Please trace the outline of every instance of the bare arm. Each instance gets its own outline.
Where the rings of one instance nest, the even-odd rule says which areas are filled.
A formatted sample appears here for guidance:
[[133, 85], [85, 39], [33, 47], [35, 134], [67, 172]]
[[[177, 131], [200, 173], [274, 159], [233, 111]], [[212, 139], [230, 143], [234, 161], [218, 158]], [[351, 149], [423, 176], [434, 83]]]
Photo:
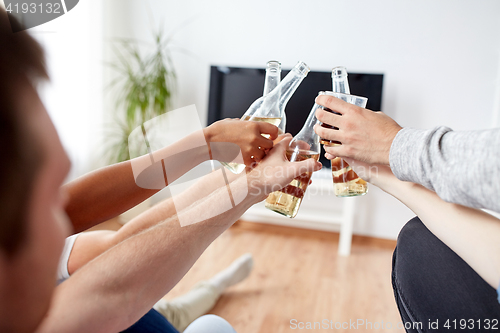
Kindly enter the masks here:
[[285, 149], [289, 142], [289, 137], [277, 145], [254, 170], [230, 183], [233, 197], [245, 196], [239, 204], [217, 216], [185, 227], [178, 225], [181, 219], [196, 219], [202, 214], [216, 210], [219, 204], [227, 194], [226, 187], [220, 188], [185, 211], [139, 234], [129, 238], [115, 246], [83, 267], [57, 288], [49, 313], [38, 332], [115, 332], [125, 329], [136, 321], [150, 309], [156, 301], [169, 291], [182, 277], [211, 242], [232, 224], [247, 209], [253, 204], [264, 199], [275, 187], [282, 187], [300, 174], [317, 170], [322, 166], [312, 159], [291, 163], [286, 160]]
[[[261, 160], [265, 154], [264, 150], [271, 148], [278, 133], [277, 127], [263, 122], [244, 122], [237, 120], [227, 119], [214, 123], [202, 131], [194, 133], [169, 146], [153, 152], [152, 156], [147, 155], [128, 161], [102, 168], [81, 177], [65, 185], [65, 189], [69, 196], [69, 203], [66, 210], [72, 222], [75, 232], [80, 232], [120, 214], [143, 201], [177, 179], [186, 172], [202, 162], [211, 158], [221, 160], [234, 157], [223, 149], [210, 151], [207, 143], [222, 142], [233, 143], [241, 149], [243, 162], [249, 166], [254, 160]], [[263, 137], [260, 133], [267, 133], [271, 135], [271, 140]], [[137, 177], [138, 167], [142, 173]], [[188, 150], [184, 147], [196, 147]], [[152, 158], [156, 163], [151, 165]]]
[[500, 282], [500, 220], [480, 210], [446, 202], [439, 198], [437, 194], [420, 185], [409, 182], [400, 181], [392, 173], [388, 166], [378, 166], [378, 175], [375, 168], [348, 158], [348, 162], [360, 176], [398, 199], [413, 211], [433, 234], [441, 240], [465, 261], [487, 282], [496, 289]]
[[[110, 231], [106, 230], [92, 231], [82, 233], [76, 240], [68, 261], [68, 272], [71, 275], [86, 264], [99, 255], [128, 238], [141, 232], [159, 223], [164, 220], [172, 217], [177, 214], [176, 208], [183, 208], [175, 206], [173, 198], [170, 198], [158, 204], [131, 220], [117, 231]], [[192, 203], [209, 196], [215, 189], [213, 185], [217, 178], [220, 178], [220, 173], [214, 172], [201, 179], [188, 189], [174, 199], [179, 203], [188, 201]], [[228, 171], [225, 172], [231, 182], [237, 177]]]
[[[158, 223], [163, 220], [173, 216], [180, 211], [197, 201], [210, 195], [215, 188], [214, 185], [217, 181], [220, 181], [222, 171], [230, 183], [238, 177], [225, 169], [221, 169], [203, 177], [193, 185], [180, 194], [175, 197], [175, 203], [173, 198], [168, 199], [151, 208], [133, 219], [117, 231], [110, 231], [104, 230], [85, 232], [78, 237], [70, 254], [68, 262], [68, 271], [70, 275], [96, 257], [126, 239]], [[290, 137], [289, 133], [278, 137], [275, 141], [275, 143]]]

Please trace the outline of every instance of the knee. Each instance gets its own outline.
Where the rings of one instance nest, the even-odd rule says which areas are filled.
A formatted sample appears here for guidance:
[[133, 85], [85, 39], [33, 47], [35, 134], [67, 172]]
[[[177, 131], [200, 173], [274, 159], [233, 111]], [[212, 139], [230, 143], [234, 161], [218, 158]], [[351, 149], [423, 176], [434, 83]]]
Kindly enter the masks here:
[[215, 315], [205, 315], [200, 317], [188, 326], [184, 332], [185, 333], [237, 333], [234, 329], [227, 321], [220, 317]]
[[405, 247], [421, 242], [423, 237], [426, 237], [426, 232], [429, 232], [422, 222], [418, 217], [414, 217], [414, 218], [407, 222], [401, 230], [398, 236], [397, 243], [397, 247]]
[[426, 265], [427, 259], [433, 250], [433, 243], [432, 239], [435, 237], [425, 226], [417, 216], [406, 223], [406, 225], [400, 231], [397, 242], [397, 246], [394, 252], [393, 261], [393, 275], [397, 275], [401, 278], [408, 273], [413, 274], [417, 271], [421, 271]]

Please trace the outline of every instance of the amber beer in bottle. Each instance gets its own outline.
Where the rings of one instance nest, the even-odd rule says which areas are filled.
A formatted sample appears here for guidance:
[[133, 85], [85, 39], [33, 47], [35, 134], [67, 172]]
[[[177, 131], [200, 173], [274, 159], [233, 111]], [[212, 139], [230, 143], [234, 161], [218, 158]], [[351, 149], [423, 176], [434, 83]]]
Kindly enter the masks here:
[[[347, 162], [342, 159], [337, 157], [331, 161], [331, 164], [335, 195], [339, 197], [343, 197], [358, 196], [366, 194], [368, 190], [368, 186], [366, 182], [358, 176], [352, 169]], [[347, 71], [345, 67], [334, 67], [332, 71], [332, 81], [333, 93], [327, 92], [323, 92], [319, 94], [327, 94], [341, 99], [349, 103], [357, 105], [364, 108], [366, 106], [367, 98], [356, 96], [350, 94]], [[321, 143], [330, 146], [341, 144], [340, 142], [325, 139], [321, 139]], [[338, 128], [326, 124], [322, 124], [323, 127], [330, 128], [338, 130]], [[325, 108], [326, 111], [333, 112], [332, 110]]]
[[[265, 201], [265, 207], [280, 214], [293, 218], [297, 215], [299, 209], [313, 172], [307, 172], [294, 179], [286, 186], [280, 190], [271, 193]], [[319, 136], [314, 132], [313, 127], [318, 122], [315, 116], [315, 111], [319, 106], [315, 104], [309, 115], [307, 120], [300, 132], [294, 138], [290, 143], [286, 153], [287, 159], [292, 162], [298, 162], [310, 158], [318, 160], [320, 151]]]

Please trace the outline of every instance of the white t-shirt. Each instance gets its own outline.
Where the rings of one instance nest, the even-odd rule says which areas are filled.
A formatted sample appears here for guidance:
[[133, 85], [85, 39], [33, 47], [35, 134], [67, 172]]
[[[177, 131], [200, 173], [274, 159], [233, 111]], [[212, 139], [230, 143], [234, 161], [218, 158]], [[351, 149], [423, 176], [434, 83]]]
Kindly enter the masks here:
[[68, 269], [68, 261], [76, 239], [80, 234], [76, 234], [66, 238], [65, 243], [62, 254], [61, 253], [57, 274], [57, 284], [59, 284], [63, 282], [70, 277]]

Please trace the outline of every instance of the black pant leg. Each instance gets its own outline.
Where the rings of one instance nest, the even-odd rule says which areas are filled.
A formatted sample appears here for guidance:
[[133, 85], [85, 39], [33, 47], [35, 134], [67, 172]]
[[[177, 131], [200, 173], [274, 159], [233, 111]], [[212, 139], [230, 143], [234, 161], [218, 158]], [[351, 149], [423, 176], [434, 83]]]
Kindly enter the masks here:
[[[399, 235], [393, 258], [393, 271], [392, 276], [394, 293], [403, 322], [413, 322], [415, 327], [407, 330], [409, 332], [490, 332], [500, 331], [500, 305], [497, 299], [496, 290], [488, 284], [465, 262], [426, 228], [419, 218], [415, 217], [404, 226]], [[497, 321], [497, 330], [485, 329], [488, 323], [492, 324]], [[429, 324], [438, 320], [438, 330], [429, 328]], [[469, 326], [462, 330], [460, 325], [464, 319]], [[443, 327], [447, 321], [451, 328]], [[422, 323], [421, 329], [417, 323]]]

